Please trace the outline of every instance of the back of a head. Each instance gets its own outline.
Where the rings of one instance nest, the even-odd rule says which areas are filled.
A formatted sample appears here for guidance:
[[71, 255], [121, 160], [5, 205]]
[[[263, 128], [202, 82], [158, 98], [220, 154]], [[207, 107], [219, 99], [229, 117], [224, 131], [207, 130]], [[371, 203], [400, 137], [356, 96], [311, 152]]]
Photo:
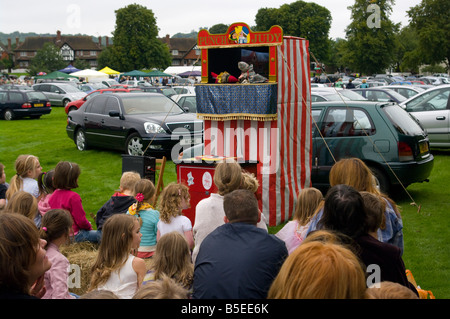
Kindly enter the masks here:
[[325, 198], [322, 218], [320, 220], [318, 224], [320, 228], [338, 231], [350, 237], [355, 238], [366, 232], [366, 216], [364, 204], [360, 193], [351, 186], [341, 184], [330, 188]]
[[226, 160], [217, 164], [214, 174], [214, 183], [216, 186], [220, 195], [224, 195], [232, 191], [237, 189], [241, 187], [243, 177], [242, 176], [242, 169], [239, 163], [235, 161], [230, 160]]
[[73, 189], [78, 187], [78, 178], [81, 172], [80, 168], [77, 163], [73, 163], [66, 161], [60, 161], [56, 166], [54, 170], [53, 181], [53, 186], [57, 189], [67, 189], [65, 190]]
[[306, 225], [310, 220], [323, 200], [323, 195], [319, 189], [313, 187], [308, 188], [304, 188], [299, 194], [294, 214], [294, 218], [302, 225]]
[[367, 192], [361, 192], [361, 196], [362, 196], [365, 207], [366, 215], [366, 226], [368, 232], [376, 232], [382, 224], [386, 205], [385, 201], [378, 195]]
[[375, 180], [371, 171], [365, 163], [361, 160], [357, 158], [346, 158], [340, 160], [333, 165], [330, 171], [329, 176], [329, 180], [331, 187], [340, 184], [345, 184], [353, 187], [358, 191], [366, 191], [374, 193], [378, 193], [379, 191], [376, 187]]
[[31, 220], [35, 218], [38, 208], [38, 203], [36, 198], [31, 194], [27, 192], [23, 191], [18, 191], [12, 195], [6, 206], [6, 211], [13, 213], [17, 213], [25, 216]]
[[139, 173], [132, 171], [127, 171], [122, 174], [120, 181], [120, 187], [123, 189], [127, 190], [134, 191], [134, 188], [137, 182], [141, 180], [141, 177]]
[[189, 294], [188, 290], [184, 288], [175, 281], [167, 276], [163, 275], [160, 280], [151, 281], [140, 287], [140, 288], [133, 297], [132, 299], [188, 299]]
[[302, 243], [285, 261], [270, 289], [268, 295], [268, 299], [364, 299], [366, 287], [365, 274], [357, 257], [352, 251], [339, 244], [311, 241], [313, 242]]
[[366, 289], [366, 295], [367, 299], [419, 299], [417, 295], [409, 288], [398, 283], [386, 281], [373, 285]]
[[254, 195], [254, 193], [248, 190], [242, 189], [232, 191], [231, 193], [225, 195], [223, 204], [225, 215], [230, 223], [241, 222], [251, 224], [257, 224], [259, 219], [259, 213], [258, 202]]

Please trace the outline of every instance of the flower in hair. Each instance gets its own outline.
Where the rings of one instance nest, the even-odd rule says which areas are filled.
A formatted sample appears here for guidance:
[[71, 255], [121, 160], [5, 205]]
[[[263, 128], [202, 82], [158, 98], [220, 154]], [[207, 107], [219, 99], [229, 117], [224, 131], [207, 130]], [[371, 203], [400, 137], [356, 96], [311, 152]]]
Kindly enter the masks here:
[[48, 228], [47, 230], [47, 227], [42, 227], [42, 230], [45, 232], [47, 232]]
[[144, 199], [144, 195], [141, 193], [137, 193], [135, 197], [138, 202], [142, 202]]

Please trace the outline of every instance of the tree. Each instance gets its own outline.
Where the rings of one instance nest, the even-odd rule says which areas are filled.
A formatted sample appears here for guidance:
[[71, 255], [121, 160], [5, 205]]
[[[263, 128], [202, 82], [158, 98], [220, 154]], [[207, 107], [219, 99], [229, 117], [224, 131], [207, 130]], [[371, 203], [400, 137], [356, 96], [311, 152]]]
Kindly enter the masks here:
[[228, 25], [221, 23], [220, 24], [216, 24], [209, 28], [209, 33], [214, 34], [225, 34], [228, 30]]
[[418, 73], [421, 62], [421, 58], [417, 50], [419, 44], [417, 37], [417, 33], [415, 29], [409, 25], [401, 29], [400, 32], [396, 34], [396, 47], [394, 51], [394, 63], [396, 71], [405, 72]]
[[271, 26], [276, 25], [281, 26], [285, 35], [302, 37], [309, 40], [310, 50], [320, 62], [327, 59], [330, 51], [330, 42], [328, 35], [331, 25], [331, 14], [329, 10], [317, 4], [303, 1], [297, 1], [290, 4], [284, 4], [279, 9], [269, 8], [263, 8], [259, 9], [255, 17], [256, 27], [256, 31], [267, 31]]
[[154, 68], [165, 69], [171, 64], [171, 58], [169, 48], [157, 38], [158, 34], [158, 28], [156, 24], [156, 18], [151, 10], [137, 4], [131, 4], [126, 7], [116, 10], [116, 23], [113, 35], [114, 44], [109, 53], [114, 55], [114, 63], [118, 63], [114, 67], [119, 70], [129, 71], [136, 69], [150, 69]]
[[410, 19], [410, 25], [415, 28], [419, 42], [418, 54], [423, 57], [422, 63], [433, 64], [438, 64], [444, 61], [448, 70], [450, 58], [450, 41], [449, 37], [450, 31], [450, 20], [449, 16], [450, 8], [450, 2], [447, 0], [422, 0], [420, 4], [412, 8], [407, 12]]
[[349, 7], [352, 21], [346, 29], [346, 36], [347, 40], [345, 50], [344, 58], [348, 66], [354, 71], [366, 74], [383, 73], [389, 67], [393, 60], [393, 56], [395, 45], [395, 33], [398, 31], [400, 24], [394, 24], [389, 18], [394, 0], [380, 0], [375, 4], [368, 4], [368, 0], [355, 0], [355, 4]]
[[33, 58], [30, 63], [30, 67], [28, 71], [30, 75], [35, 75], [39, 72], [44, 72], [49, 73], [61, 69], [65, 67], [67, 63], [63, 59], [59, 48], [52, 43], [48, 42], [43, 45], [43, 48], [38, 50]]

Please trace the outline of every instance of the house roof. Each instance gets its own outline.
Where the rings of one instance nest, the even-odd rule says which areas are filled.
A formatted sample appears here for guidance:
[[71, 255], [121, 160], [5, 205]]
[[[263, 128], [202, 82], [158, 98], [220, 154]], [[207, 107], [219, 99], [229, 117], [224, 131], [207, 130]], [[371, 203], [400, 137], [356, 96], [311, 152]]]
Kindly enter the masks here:
[[197, 39], [195, 38], [169, 38], [169, 36], [165, 36], [167, 37], [161, 38], [159, 40], [168, 45], [169, 49], [172, 50], [178, 50], [178, 55], [173, 56], [175, 57], [182, 58], [191, 50], [195, 47], [197, 43]]
[[101, 46], [97, 43], [94, 42], [90, 36], [66, 36], [62, 35], [59, 39], [55, 36], [56, 37], [28, 37], [13, 51], [36, 51], [42, 48], [45, 43], [51, 42], [60, 48], [65, 44], [67, 44], [74, 50], [101, 50]]

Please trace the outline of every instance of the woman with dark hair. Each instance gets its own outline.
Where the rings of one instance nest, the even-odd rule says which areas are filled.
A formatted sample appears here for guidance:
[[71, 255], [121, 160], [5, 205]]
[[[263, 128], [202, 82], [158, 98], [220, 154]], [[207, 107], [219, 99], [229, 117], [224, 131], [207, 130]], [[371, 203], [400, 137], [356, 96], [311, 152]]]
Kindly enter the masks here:
[[0, 299], [33, 299], [40, 298], [45, 294], [44, 279], [44, 273], [51, 268], [51, 263], [46, 256], [46, 252], [44, 249], [46, 241], [39, 238], [38, 230], [32, 221], [23, 215], [5, 212], [0, 215]]

